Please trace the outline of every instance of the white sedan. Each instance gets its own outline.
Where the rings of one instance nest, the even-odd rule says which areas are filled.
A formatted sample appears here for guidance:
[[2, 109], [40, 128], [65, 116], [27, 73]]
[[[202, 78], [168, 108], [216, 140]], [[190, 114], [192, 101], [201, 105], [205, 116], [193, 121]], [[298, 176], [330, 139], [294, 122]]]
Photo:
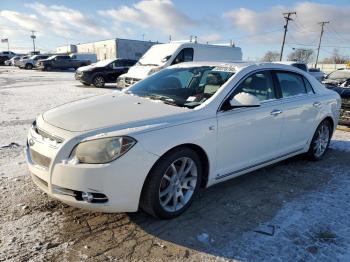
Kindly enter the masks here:
[[201, 187], [206, 187], [305, 152], [311, 160], [320, 160], [327, 150], [333, 131], [337, 125], [340, 107], [340, 98], [338, 94], [326, 88], [308, 73], [287, 65], [262, 63], [258, 64], [235, 63], [229, 64], [202, 62], [180, 64], [163, 70], [137, 83], [124, 91], [80, 100], [57, 107], [39, 115], [29, 131], [26, 153], [28, 167], [37, 186], [51, 196], [73, 206], [104, 212], [134, 212], [141, 208], [148, 213], [159, 218], [173, 218], [186, 210]]

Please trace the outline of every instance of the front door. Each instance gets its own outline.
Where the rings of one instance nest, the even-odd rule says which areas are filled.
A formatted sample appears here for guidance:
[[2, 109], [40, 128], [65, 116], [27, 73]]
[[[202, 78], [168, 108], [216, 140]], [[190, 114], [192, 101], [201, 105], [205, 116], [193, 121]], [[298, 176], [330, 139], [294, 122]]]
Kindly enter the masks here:
[[[218, 113], [217, 117], [218, 125], [217, 162], [217, 170], [216, 179], [228, 177], [233, 177], [243, 171], [269, 161], [277, 157], [276, 151], [280, 138], [283, 120], [283, 115], [281, 102], [277, 95], [272, 76], [270, 71], [259, 71], [252, 74], [243, 80], [234, 90], [228, 99], [224, 103], [222, 109]], [[247, 107], [228, 109], [224, 109], [228, 101], [237, 94], [243, 92], [248, 93], [257, 97], [260, 101], [261, 105], [258, 107]]]

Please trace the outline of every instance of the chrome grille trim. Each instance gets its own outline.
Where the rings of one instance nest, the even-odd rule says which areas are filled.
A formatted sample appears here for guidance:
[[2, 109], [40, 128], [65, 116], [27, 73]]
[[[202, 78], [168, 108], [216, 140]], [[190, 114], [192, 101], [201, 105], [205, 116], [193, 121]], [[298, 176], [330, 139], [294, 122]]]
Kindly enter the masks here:
[[44, 139], [48, 139], [52, 141], [54, 141], [58, 144], [60, 144], [64, 142], [64, 139], [60, 137], [52, 135], [49, 133], [37, 127], [36, 122], [35, 120], [32, 125], [32, 127], [35, 133], [39, 135]]

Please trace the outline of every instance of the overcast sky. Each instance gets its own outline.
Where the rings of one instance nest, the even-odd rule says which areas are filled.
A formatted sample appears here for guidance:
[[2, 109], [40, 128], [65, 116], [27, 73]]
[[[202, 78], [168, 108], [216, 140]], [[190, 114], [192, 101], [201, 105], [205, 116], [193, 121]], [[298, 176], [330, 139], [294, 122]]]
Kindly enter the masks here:
[[[316, 49], [320, 31], [319, 21], [331, 21], [326, 25], [321, 58], [330, 55], [334, 48], [338, 48], [340, 53], [344, 55], [350, 55], [350, 0], [308, 1], [265, 1], [217, 0], [213, 1], [163, 0], [120, 1], [104, 0], [89, 1], [79, 0], [34, 1], [1, 0], [0, 5], [0, 37], [9, 39], [11, 49], [15, 51], [26, 51], [31, 49], [30, 31], [35, 29], [37, 36], [37, 45], [44, 51], [53, 50], [60, 45], [106, 39], [115, 37], [158, 41], [167, 42], [170, 34], [173, 40], [189, 39], [189, 35], [197, 35], [199, 42], [220, 43], [228, 43], [231, 39], [243, 49], [244, 59], [255, 60], [263, 56], [267, 50], [279, 51], [283, 34], [283, 27], [284, 21], [282, 13], [288, 11], [296, 11], [297, 13], [290, 25], [287, 37], [285, 54], [289, 53], [292, 48]], [[7, 44], [0, 44], [0, 49], [7, 49]]]

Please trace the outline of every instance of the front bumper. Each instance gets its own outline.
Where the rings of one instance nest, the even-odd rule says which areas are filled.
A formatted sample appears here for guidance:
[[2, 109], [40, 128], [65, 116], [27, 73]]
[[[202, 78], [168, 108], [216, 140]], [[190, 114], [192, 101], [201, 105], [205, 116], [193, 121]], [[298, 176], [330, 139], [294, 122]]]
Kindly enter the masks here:
[[76, 72], [75, 75], [75, 79], [81, 82], [87, 83], [88, 84], [92, 84], [92, 77], [89, 75], [85, 73], [80, 72]]
[[[65, 149], [65, 142], [57, 148], [51, 146], [45, 142], [41, 142], [31, 129], [28, 136], [28, 142], [25, 151], [27, 164], [34, 182], [40, 189], [49, 195], [69, 205], [76, 207], [94, 211], [107, 212], [134, 212], [138, 210], [140, 196], [145, 179], [149, 171], [159, 157], [145, 151], [139, 142], [124, 155], [111, 163], [105, 164], [73, 164], [68, 161], [69, 152], [73, 148]], [[106, 201], [92, 202], [83, 201], [81, 198], [81, 192], [91, 193], [98, 197], [102, 196], [106, 197]]]

